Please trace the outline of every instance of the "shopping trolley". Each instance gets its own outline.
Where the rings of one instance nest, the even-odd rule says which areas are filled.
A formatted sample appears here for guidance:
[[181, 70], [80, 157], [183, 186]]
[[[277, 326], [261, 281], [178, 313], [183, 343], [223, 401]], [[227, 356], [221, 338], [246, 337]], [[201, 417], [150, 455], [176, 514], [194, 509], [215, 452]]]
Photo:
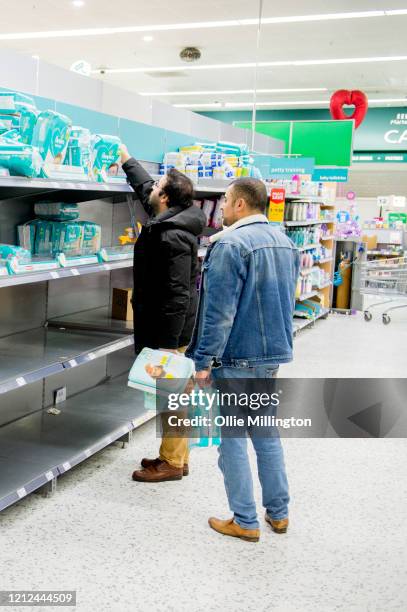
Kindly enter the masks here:
[[403, 296], [405, 299], [405, 303], [400, 303], [385, 310], [382, 314], [382, 320], [385, 325], [389, 324], [391, 320], [388, 312], [399, 309], [407, 308], [407, 256], [385, 259], [378, 261], [366, 261], [361, 264], [360, 287], [360, 293], [379, 296], [387, 296], [390, 298], [373, 304], [364, 311], [364, 315], [365, 321], [371, 321], [373, 316], [371, 312], [371, 309], [391, 303], [403, 301]]

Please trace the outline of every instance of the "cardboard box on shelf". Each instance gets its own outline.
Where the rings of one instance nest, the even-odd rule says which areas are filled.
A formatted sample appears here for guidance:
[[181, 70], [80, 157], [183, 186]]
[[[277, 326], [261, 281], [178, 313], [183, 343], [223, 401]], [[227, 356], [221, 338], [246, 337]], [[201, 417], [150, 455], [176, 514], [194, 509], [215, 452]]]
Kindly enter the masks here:
[[373, 235], [369, 236], [363, 234], [361, 238], [362, 242], [363, 242], [367, 244], [367, 249], [370, 250], [375, 250], [377, 247], [378, 239], [377, 235]]
[[122, 289], [124, 288], [113, 288], [112, 301], [112, 318], [127, 321], [131, 321], [133, 318], [133, 312], [131, 300], [132, 298], [132, 289], [130, 288]]

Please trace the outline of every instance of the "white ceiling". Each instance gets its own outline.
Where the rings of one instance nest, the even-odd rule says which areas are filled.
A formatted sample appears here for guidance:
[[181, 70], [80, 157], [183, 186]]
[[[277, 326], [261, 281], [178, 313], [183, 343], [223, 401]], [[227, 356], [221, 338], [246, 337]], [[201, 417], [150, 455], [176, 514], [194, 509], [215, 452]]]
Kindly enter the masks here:
[[[256, 26], [237, 27], [177, 30], [150, 33], [155, 37], [152, 42], [142, 41], [146, 32], [140, 33], [48, 39], [0, 40], [0, 47], [12, 48], [67, 68], [75, 61], [81, 59], [90, 62], [93, 68], [145, 68], [146, 72], [119, 74], [93, 75], [120, 87], [137, 92], [162, 92], [161, 100], [176, 104], [204, 104], [216, 102], [249, 102], [252, 94], [221, 94], [181, 96], [166, 96], [166, 92], [250, 89], [255, 85], [255, 72], [253, 68], [183, 71], [186, 64], [178, 58], [181, 48], [192, 45], [199, 47], [202, 53], [200, 64], [256, 62]], [[85, 0], [84, 8], [73, 8], [71, 0], [20, 0], [16, 5], [7, 0], [0, 0], [1, 21], [0, 34], [105, 27], [133, 26], [256, 18], [259, 8], [257, 0], [175, 0], [171, 2], [158, 0]], [[407, 55], [407, 15], [401, 16], [269, 25], [262, 26], [258, 61], [270, 61]], [[328, 99], [330, 92], [340, 88], [361, 89], [375, 98], [404, 98], [407, 94], [407, 61], [325, 66], [299, 66], [259, 68], [257, 86], [264, 89], [325, 87], [329, 92], [267, 93], [257, 95], [260, 102]], [[263, 17], [270, 17], [378, 10], [407, 9], [407, 1], [343, 0], [287, 1], [263, 0]], [[148, 74], [149, 69], [166, 66], [179, 67], [178, 76]]]

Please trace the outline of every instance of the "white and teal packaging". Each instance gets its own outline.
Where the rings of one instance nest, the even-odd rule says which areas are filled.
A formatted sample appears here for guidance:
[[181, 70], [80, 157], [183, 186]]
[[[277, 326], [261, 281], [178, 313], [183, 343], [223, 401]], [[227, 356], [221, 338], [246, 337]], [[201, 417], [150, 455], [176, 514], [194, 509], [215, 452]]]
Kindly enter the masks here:
[[[157, 396], [161, 396], [162, 403], [165, 408], [167, 393], [182, 394], [185, 390], [186, 385], [195, 372], [194, 364], [192, 360], [179, 353], [175, 353], [144, 347], [136, 359], [129, 374], [128, 383], [129, 387], [140, 390], [144, 392], [144, 400], [146, 409], [154, 410], [161, 403]], [[157, 386], [157, 380], [161, 381]]]
[[64, 163], [66, 165], [83, 168], [86, 175], [90, 175], [91, 165], [91, 132], [86, 128], [78, 126], [73, 126], [71, 131]]
[[81, 248], [82, 255], [94, 255], [100, 251], [101, 247], [101, 226], [93, 222], [85, 221], [80, 221], [79, 224], [82, 228], [83, 233], [82, 240], [82, 250]]
[[71, 120], [64, 115], [48, 110], [40, 113], [37, 120], [34, 131], [32, 140], [32, 144], [38, 148], [44, 162], [41, 175], [46, 178], [53, 178], [53, 165], [62, 165], [64, 161], [70, 135], [72, 124]]
[[98, 134], [92, 136], [91, 143], [91, 172], [93, 180], [97, 182], [109, 182], [109, 169], [112, 165], [120, 163], [120, 154], [121, 140], [117, 136]]

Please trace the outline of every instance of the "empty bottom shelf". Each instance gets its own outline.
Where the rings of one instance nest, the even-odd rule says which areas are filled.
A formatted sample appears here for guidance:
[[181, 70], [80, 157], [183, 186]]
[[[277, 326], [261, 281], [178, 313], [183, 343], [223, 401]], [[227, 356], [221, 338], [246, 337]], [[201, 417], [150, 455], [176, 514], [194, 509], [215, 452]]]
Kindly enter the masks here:
[[127, 387], [127, 375], [119, 377], [73, 397], [60, 405], [61, 413], [57, 416], [48, 414], [46, 410], [30, 415], [0, 429], [0, 510], [4, 509], [79, 463], [155, 416], [155, 411], [145, 409], [143, 393]]

